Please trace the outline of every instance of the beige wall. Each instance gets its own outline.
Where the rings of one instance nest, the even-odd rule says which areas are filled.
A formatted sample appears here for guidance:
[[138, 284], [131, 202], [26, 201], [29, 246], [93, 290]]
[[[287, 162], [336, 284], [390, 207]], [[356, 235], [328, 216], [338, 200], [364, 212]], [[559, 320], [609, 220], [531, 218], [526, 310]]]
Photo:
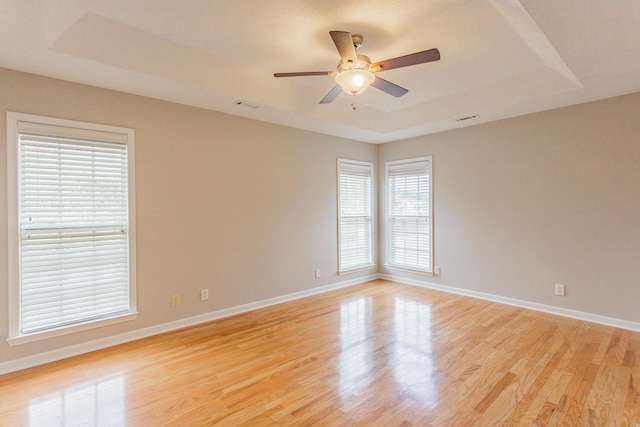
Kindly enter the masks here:
[[[0, 362], [226, 308], [365, 276], [373, 271], [337, 277], [336, 157], [376, 162], [377, 146], [141, 97], [0, 69], [0, 243], [0, 332]], [[7, 272], [6, 133], [6, 110], [135, 128], [136, 134], [137, 273], [139, 318], [135, 321], [44, 341], [11, 347], [7, 345]], [[210, 300], [199, 302], [199, 289], [210, 288]], [[180, 293], [181, 306], [170, 308], [170, 295]], [[321, 279], [313, 278], [316, 266], [322, 269]]]
[[[336, 196], [336, 157], [376, 162], [380, 194], [384, 194], [384, 161], [432, 154], [434, 162], [435, 263], [443, 268], [440, 278], [415, 275], [379, 268], [381, 273], [640, 322], [640, 128], [640, 94], [631, 95], [378, 146], [361, 143], [141, 97], [0, 69], [0, 242], [7, 242], [5, 110], [134, 128], [136, 133], [138, 320], [31, 344], [7, 346], [7, 299], [0, 297], [0, 363], [31, 355], [239, 305], [364, 277], [375, 270], [337, 277]], [[0, 296], [7, 296], [6, 243], [0, 249]], [[567, 284], [567, 296], [563, 298], [552, 295], [555, 282]], [[384, 248], [386, 229], [384, 220], [379, 225], [380, 248]], [[170, 308], [170, 294], [181, 294], [181, 306]], [[198, 301], [200, 288], [210, 288], [210, 300]], [[314, 267], [322, 268], [322, 278], [314, 279]]]
[[[380, 194], [384, 192], [384, 161], [432, 154], [434, 165], [434, 232], [435, 264], [442, 267], [441, 277], [413, 275], [381, 268], [381, 272], [406, 278], [639, 322], [640, 314], [640, 93], [383, 145], [379, 146]], [[555, 283], [567, 284], [567, 297], [558, 297], [553, 294]], [[382, 249], [386, 238], [386, 224], [381, 222], [379, 230]], [[387, 260], [380, 250], [381, 266]]]

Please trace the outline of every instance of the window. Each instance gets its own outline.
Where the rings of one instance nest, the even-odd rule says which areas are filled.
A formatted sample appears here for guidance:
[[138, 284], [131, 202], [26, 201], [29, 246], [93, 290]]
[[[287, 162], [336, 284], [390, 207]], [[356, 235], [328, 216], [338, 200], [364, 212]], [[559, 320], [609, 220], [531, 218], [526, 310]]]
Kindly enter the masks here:
[[387, 253], [389, 266], [409, 269], [429, 273], [433, 273], [432, 204], [432, 181], [431, 177], [432, 165], [432, 157], [422, 157], [413, 159], [387, 162], [386, 169], [388, 196], [388, 241]]
[[134, 189], [134, 130], [8, 112], [7, 116], [9, 228], [10, 345], [33, 341], [135, 318], [135, 268]]
[[366, 162], [338, 159], [338, 221], [339, 243], [339, 272], [344, 272], [373, 265], [372, 201], [372, 190], [373, 164]]

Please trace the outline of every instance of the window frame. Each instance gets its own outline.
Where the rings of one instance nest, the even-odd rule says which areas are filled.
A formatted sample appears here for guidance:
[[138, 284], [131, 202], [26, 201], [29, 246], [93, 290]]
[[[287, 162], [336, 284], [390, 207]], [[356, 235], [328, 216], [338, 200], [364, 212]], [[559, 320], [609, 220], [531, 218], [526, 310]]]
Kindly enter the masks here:
[[[434, 276], [434, 242], [433, 199], [433, 156], [424, 156], [412, 158], [389, 161], [385, 161], [385, 184], [386, 188], [385, 207], [386, 240], [385, 249], [385, 267], [391, 269], [396, 269], [430, 276]], [[424, 162], [428, 162], [429, 184], [429, 210], [428, 217], [424, 216], [429, 221], [429, 265], [423, 268], [400, 265], [392, 263], [391, 256], [392, 232], [391, 221], [392, 217], [391, 212], [391, 197], [390, 174], [390, 168], [399, 165], [409, 165]]]
[[[136, 252], [135, 201], [135, 131], [132, 129], [22, 113], [6, 111], [7, 139], [6, 143], [7, 153], [7, 208], [8, 230], [8, 304], [9, 326], [7, 342], [11, 346], [32, 342], [137, 319]], [[20, 242], [19, 187], [20, 183], [19, 168], [19, 133], [18, 122], [28, 122], [36, 124], [71, 128], [71, 132], [81, 135], [83, 131], [116, 133], [126, 135], [128, 170], [128, 214], [129, 308], [128, 312], [72, 324], [29, 333], [22, 333], [20, 322], [21, 315], [20, 280]]]
[[[338, 243], [338, 275], [346, 274], [365, 269], [368, 269], [376, 266], [375, 259], [375, 223], [376, 219], [375, 212], [375, 204], [374, 200], [375, 194], [375, 166], [373, 162], [354, 160], [342, 158], [337, 158], [337, 221]], [[349, 267], [343, 267], [342, 252], [342, 239], [343, 241], [342, 231], [341, 194], [340, 187], [341, 165], [352, 165], [356, 167], [364, 167], [369, 168], [370, 180], [370, 191], [369, 198], [370, 202], [369, 229], [370, 240], [369, 245], [369, 261], [361, 264]]]

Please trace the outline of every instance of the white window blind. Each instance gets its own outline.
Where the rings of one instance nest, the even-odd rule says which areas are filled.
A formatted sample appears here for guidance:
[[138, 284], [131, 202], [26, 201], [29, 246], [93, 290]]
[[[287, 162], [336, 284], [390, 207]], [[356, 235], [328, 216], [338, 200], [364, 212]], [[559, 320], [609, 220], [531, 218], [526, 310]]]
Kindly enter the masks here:
[[431, 156], [399, 161], [387, 162], [388, 210], [388, 264], [392, 266], [428, 272], [433, 272], [432, 223], [432, 214], [431, 171], [432, 161]]
[[339, 256], [339, 271], [341, 272], [373, 265], [372, 207], [372, 189], [373, 167], [372, 163], [338, 159], [338, 180], [339, 184], [338, 199]]
[[17, 120], [17, 197], [18, 269], [19, 335], [30, 334], [122, 315], [132, 312], [130, 249], [129, 155], [132, 142], [129, 134]]

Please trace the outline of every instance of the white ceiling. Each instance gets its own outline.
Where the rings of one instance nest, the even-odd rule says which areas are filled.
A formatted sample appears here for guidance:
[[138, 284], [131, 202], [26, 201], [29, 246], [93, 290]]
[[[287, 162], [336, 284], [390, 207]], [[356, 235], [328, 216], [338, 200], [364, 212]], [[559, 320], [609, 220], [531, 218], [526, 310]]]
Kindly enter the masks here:
[[[0, 0], [0, 66], [7, 68], [132, 93], [372, 143], [392, 141], [525, 114], [640, 91], [640, 0], [369, 0], [365, 1], [337, 0]], [[335, 29], [365, 36], [361, 52], [378, 61], [437, 47], [441, 54], [441, 61], [383, 72], [380, 76], [410, 90], [405, 96], [398, 99], [372, 88], [355, 98], [357, 110], [351, 108], [352, 97], [343, 93], [332, 104], [317, 104], [334, 85], [333, 76], [273, 78], [274, 72], [335, 70], [339, 57], [328, 31]], [[455, 119], [473, 115], [477, 118], [460, 122]], [[238, 100], [258, 107], [236, 106]]]

